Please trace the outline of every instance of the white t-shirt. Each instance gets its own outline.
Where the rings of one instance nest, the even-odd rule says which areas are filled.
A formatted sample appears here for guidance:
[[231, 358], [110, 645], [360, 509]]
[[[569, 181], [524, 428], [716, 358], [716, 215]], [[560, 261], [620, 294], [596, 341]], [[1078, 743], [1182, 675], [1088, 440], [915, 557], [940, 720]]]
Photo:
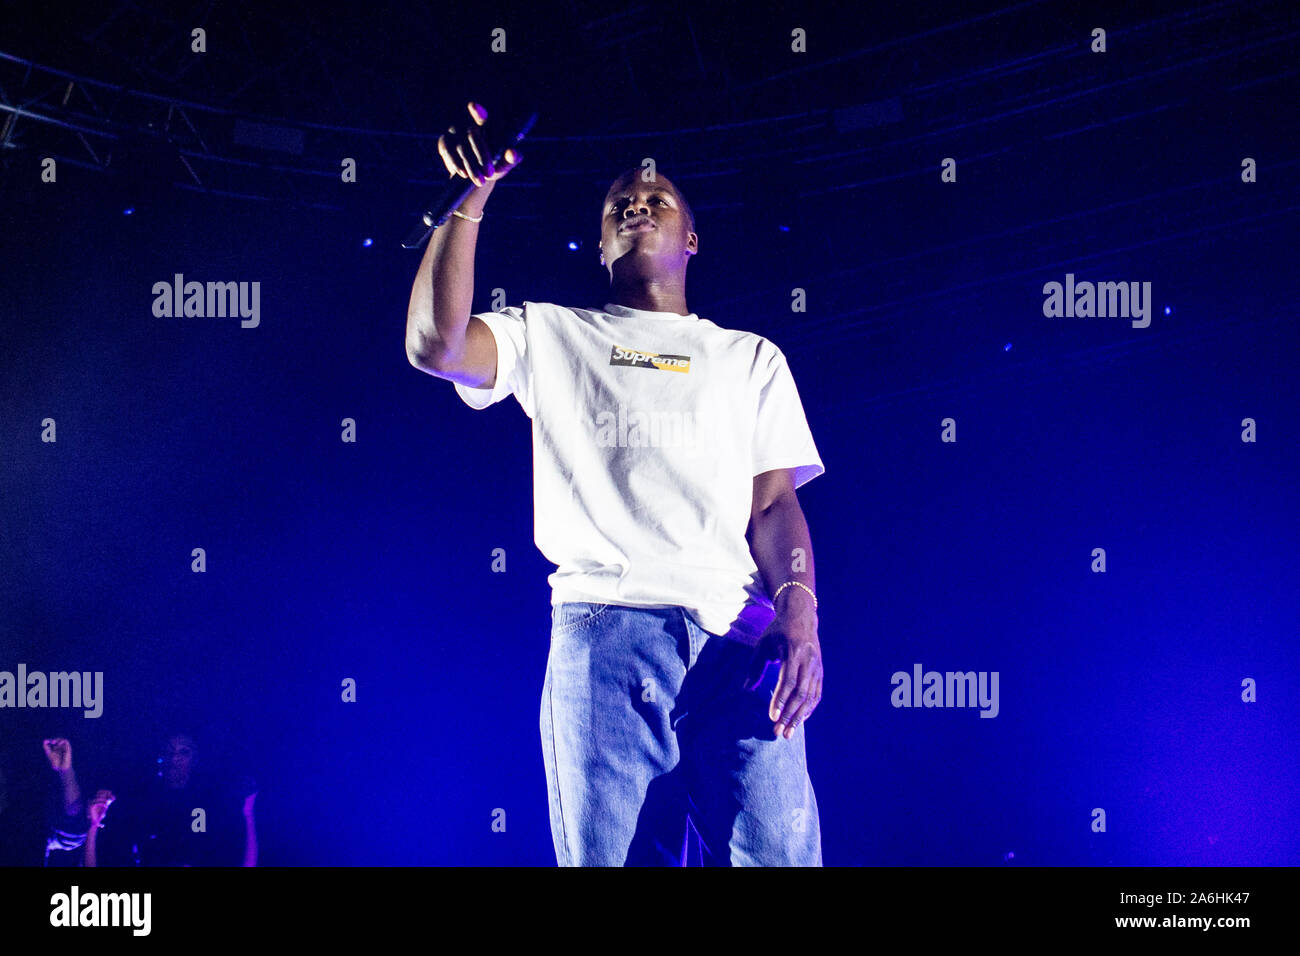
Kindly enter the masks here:
[[796, 488], [824, 471], [783, 353], [767, 339], [749, 332], [725, 329], [695, 315], [645, 311], [607, 303], [603, 310], [570, 308], [529, 301], [522, 306], [477, 315], [493, 333], [499, 358], [494, 388], [455, 387], [472, 408], [482, 409], [513, 394], [533, 424], [535, 544], [558, 569], [549, 577], [553, 603], [583, 601], [647, 607], [682, 606], [705, 631], [754, 642], [775, 613], [745, 536], [751, 513], [754, 476], [770, 470], [794, 468]]

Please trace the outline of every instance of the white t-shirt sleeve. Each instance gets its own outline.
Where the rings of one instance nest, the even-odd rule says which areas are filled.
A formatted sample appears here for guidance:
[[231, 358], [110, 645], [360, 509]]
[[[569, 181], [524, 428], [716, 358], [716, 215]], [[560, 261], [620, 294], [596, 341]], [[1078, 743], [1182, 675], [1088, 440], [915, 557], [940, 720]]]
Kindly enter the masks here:
[[753, 441], [753, 472], [755, 476], [775, 469], [794, 469], [794, 484], [797, 488], [825, 471], [809, 428], [798, 392], [784, 355], [774, 344], [764, 341], [756, 369], [759, 387], [756, 423]]
[[483, 409], [500, 401], [511, 394], [515, 395], [524, 411], [532, 416], [530, 356], [528, 352], [524, 309], [520, 307], [507, 307], [499, 312], [475, 313], [475, 317], [483, 321], [494, 337], [497, 353], [497, 367], [493, 388], [474, 388], [455, 382], [455, 389], [465, 403], [476, 410]]

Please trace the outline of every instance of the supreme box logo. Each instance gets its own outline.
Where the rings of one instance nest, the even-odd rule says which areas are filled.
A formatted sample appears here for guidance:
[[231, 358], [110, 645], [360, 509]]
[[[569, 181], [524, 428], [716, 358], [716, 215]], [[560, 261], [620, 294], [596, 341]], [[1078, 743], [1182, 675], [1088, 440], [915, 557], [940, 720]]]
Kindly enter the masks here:
[[690, 369], [690, 356], [673, 355], [646, 352], [614, 346], [612, 348], [610, 364], [615, 365], [650, 368], [683, 373], [688, 373]]

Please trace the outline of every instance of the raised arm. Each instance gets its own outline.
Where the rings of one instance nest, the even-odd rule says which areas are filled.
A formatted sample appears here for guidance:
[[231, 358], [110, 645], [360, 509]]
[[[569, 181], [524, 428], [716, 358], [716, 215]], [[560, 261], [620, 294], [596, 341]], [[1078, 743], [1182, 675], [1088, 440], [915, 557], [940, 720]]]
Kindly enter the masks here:
[[480, 224], [468, 220], [480, 218], [496, 182], [517, 165], [521, 158], [515, 150], [505, 152], [505, 165], [494, 167], [485, 128], [487, 110], [476, 102], [468, 105], [472, 126], [460, 133], [453, 128], [439, 139], [437, 148], [450, 175], [468, 178], [476, 187], [457, 210], [467, 217], [453, 216], [432, 234], [415, 278], [409, 303], [405, 340], [407, 359], [415, 367], [430, 374], [472, 387], [492, 387], [495, 383], [497, 359], [495, 340], [486, 325], [470, 315], [474, 288], [474, 259]]
[[113, 793], [106, 789], [100, 789], [87, 808], [88, 828], [84, 849], [83, 867], [96, 868], [98, 864], [97, 835], [109, 807], [115, 799]]
[[247, 867], [256, 867], [258, 859], [258, 848], [254, 809], [257, 792], [255, 791], [245, 797], [243, 803], [243, 815], [245, 835], [244, 852], [242, 866]]
[[71, 742], [65, 738], [50, 738], [43, 740], [43, 749], [52, 768], [58, 776], [61, 796], [61, 803], [64, 816], [78, 819], [84, 811], [79, 785], [73, 765]]

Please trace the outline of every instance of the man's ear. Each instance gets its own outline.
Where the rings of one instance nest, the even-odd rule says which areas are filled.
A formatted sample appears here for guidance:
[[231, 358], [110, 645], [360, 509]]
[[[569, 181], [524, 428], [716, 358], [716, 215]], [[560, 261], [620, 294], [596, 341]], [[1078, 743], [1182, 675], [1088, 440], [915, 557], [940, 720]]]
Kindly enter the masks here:
[[690, 254], [693, 255], [698, 253], [698, 237], [696, 233], [692, 232], [688, 232], [687, 248]]

